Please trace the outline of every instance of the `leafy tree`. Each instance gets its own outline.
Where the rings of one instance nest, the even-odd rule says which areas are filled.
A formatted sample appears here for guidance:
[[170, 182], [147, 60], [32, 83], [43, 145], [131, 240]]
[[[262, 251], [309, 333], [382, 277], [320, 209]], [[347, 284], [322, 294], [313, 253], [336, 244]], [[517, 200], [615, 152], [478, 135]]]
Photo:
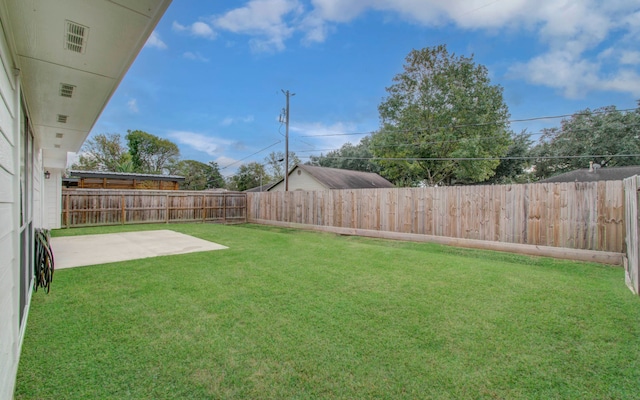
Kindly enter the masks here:
[[[285, 154], [281, 151], [276, 152], [271, 152], [268, 157], [265, 158], [265, 164], [267, 169], [268, 175], [268, 180], [272, 181], [276, 181], [280, 180], [284, 178], [284, 164]], [[294, 167], [301, 162], [300, 160], [294, 152], [289, 152], [289, 171]]]
[[220, 173], [217, 163], [213, 162], [207, 164], [194, 160], [182, 160], [175, 164], [170, 173], [185, 177], [185, 181], [181, 184], [180, 188], [186, 190], [202, 190], [225, 186], [225, 182], [224, 179]]
[[160, 174], [171, 169], [171, 165], [178, 161], [180, 154], [178, 146], [174, 143], [166, 139], [139, 130], [129, 131], [126, 137], [131, 158], [136, 172], [145, 173]]
[[[379, 157], [382, 175], [398, 184], [416, 185], [422, 182], [429, 185], [482, 182], [492, 176], [499, 162], [495, 157], [505, 156], [510, 144], [508, 125], [509, 112], [502, 95], [502, 87], [491, 84], [486, 67], [474, 63], [473, 59], [449, 53], [444, 45], [413, 51], [407, 55], [404, 71], [393, 78], [393, 84], [387, 88], [388, 95], [378, 107], [382, 125], [380, 131], [372, 136], [371, 150], [374, 156]], [[484, 160], [458, 160], [462, 158], [481, 158]], [[391, 158], [400, 160], [383, 160]]]
[[[625, 113], [619, 110], [614, 106], [608, 106], [592, 111], [588, 109], [581, 111], [562, 121], [559, 128], [545, 129], [540, 141], [533, 150], [534, 154], [539, 158], [536, 164], [535, 173], [537, 177], [542, 179], [555, 175], [577, 169], [589, 167], [589, 161], [595, 162], [604, 167], [635, 165], [640, 165], [640, 157], [614, 157], [617, 155], [640, 154], [640, 101], [635, 111]], [[562, 158], [562, 156], [585, 156], [577, 158]]]
[[371, 160], [373, 156], [371, 149], [371, 137], [366, 135], [360, 142], [355, 145], [348, 143], [344, 144], [340, 149], [328, 152], [326, 155], [312, 156], [309, 164], [326, 167], [342, 169], [380, 173], [380, 166]]
[[218, 163], [214, 161], [210, 161], [208, 164], [211, 169], [211, 172], [208, 177], [208, 183], [207, 183], [210, 188], [224, 188], [226, 185], [226, 181], [222, 174], [221, 175], [220, 169]]
[[266, 178], [268, 176], [263, 165], [256, 162], [240, 165], [237, 173], [229, 179], [228, 189], [233, 190], [242, 191], [256, 187], [266, 183]]
[[72, 169], [92, 171], [105, 171], [128, 172], [131, 162], [131, 157], [122, 143], [120, 134], [98, 134], [87, 140], [83, 146], [80, 155], [79, 161], [71, 167]]
[[532, 149], [531, 147], [533, 143], [528, 133], [524, 131], [519, 134], [513, 134], [511, 143], [508, 149], [504, 159], [500, 160], [499, 164], [495, 171], [495, 175], [489, 178], [485, 183], [501, 184], [524, 183], [530, 180], [531, 176], [526, 170], [532, 165], [531, 161], [525, 157], [530, 157]]

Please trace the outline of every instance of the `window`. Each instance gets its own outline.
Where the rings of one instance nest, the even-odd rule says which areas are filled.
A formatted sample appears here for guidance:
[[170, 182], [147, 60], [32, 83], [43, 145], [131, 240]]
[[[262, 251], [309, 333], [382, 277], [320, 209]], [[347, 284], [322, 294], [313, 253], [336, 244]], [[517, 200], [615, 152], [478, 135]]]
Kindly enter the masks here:
[[20, 112], [21, 123], [20, 142], [20, 310], [19, 319], [21, 327], [26, 311], [33, 278], [33, 215], [32, 204], [33, 182], [33, 137], [28, 118], [22, 105]]

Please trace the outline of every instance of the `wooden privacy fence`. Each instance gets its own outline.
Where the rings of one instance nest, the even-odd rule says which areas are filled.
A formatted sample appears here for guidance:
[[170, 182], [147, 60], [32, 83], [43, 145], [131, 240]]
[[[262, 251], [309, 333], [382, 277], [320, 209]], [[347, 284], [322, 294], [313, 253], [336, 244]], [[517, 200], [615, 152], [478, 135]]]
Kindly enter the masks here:
[[622, 181], [560, 183], [422, 188], [371, 189], [247, 193], [248, 222], [273, 222], [405, 233], [530, 245], [613, 252], [620, 253], [624, 251], [624, 190]]
[[144, 223], [195, 222], [211, 222], [227, 224], [242, 223], [247, 222], [246, 203], [246, 194], [233, 192], [173, 191], [77, 189], [76, 189], [62, 191], [62, 227], [69, 227]]

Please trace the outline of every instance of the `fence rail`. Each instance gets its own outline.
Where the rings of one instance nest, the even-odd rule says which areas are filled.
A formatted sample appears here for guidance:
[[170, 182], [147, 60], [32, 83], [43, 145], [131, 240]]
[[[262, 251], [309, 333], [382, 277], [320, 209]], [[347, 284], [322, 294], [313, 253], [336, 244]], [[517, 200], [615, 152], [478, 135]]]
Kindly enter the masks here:
[[263, 192], [247, 193], [248, 221], [270, 221], [322, 226], [419, 234], [456, 238], [622, 253], [625, 249], [624, 190], [622, 181], [476, 186], [428, 188], [364, 189], [348, 190], [277, 192]]
[[246, 204], [246, 194], [230, 192], [173, 191], [79, 189], [64, 189], [62, 193], [62, 227], [69, 227], [166, 222], [210, 222], [226, 224], [245, 223], [247, 219]]

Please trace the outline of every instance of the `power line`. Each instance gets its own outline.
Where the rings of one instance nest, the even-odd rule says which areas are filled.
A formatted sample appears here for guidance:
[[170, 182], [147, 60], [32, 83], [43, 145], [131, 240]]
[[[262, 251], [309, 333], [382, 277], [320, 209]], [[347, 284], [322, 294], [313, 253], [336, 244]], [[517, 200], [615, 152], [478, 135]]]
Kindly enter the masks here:
[[[503, 123], [527, 122], [550, 119], [556, 119], [577, 116], [586, 116], [603, 114], [607, 114], [615, 112], [625, 112], [636, 111], [635, 107], [630, 109], [593, 111], [589, 112], [549, 116], [545, 116], [526, 118], [508, 120]], [[429, 129], [436, 130], [446, 128], [452, 128], [475, 127], [496, 125], [500, 125], [504, 122], [489, 122], [485, 123], [463, 124], [455, 124], [422, 128], [395, 130], [394, 132], [402, 133], [403, 132], [410, 132], [423, 131]], [[368, 131], [370, 132], [335, 133], [312, 135], [302, 135], [299, 137], [324, 137], [341, 136], [364, 135], [376, 133], [378, 131]]]
[[[399, 143], [383, 145], [375, 145], [371, 144], [367, 147], [372, 148], [378, 148], [401, 147], [412, 147], [426, 145], [432, 145], [452, 143], [468, 141], [483, 141], [487, 140], [494, 141], [502, 138], [494, 137], [477, 137], [475, 138], [446, 139], [435, 141], [420, 142], [406, 143]], [[337, 151], [342, 149], [340, 148], [336, 149], [310, 150], [295, 151], [302, 153], [316, 151]]]
[[239, 160], [237, 160], [232, 163], [220, 168], [220, 170], [223, 170], [229, 167], [247, 159], [264, 151], [276, 145], [281, 143], [282, 141], [280, 140], [262, 149], [255, 152], [246, 157]]
[[[411, 157], [399, 158], [391, 157], [324, 157], [328, 159], [351, 160], [363, 160], [386, 161], [476, 161], [499, 160], [533, 160], [556, 159], [598, 158], [612, 158], [635, 157], [640, 157], [640, 154], [624, 154], [620, 155], [581, 155], [559, 156], [517, 156], [495, 157], [435, 157], [429, 158]], [[301, 158], [311, 158], [311, 156], [301, 156]]]
[[467, 11], [457, 16], [458, 18], [473, 13], [482, 9], [490, 6], [500, 1], [501, 0], [495, 0], [491, 2], [483, 5], [474, 9]]
[[362, 135], [366, 135], [376, 133], [376, 131], [371, 131], [369, 132], [364, 132], [344, 133], [325, 134], [313, 135], [302, 135], [299, 137], [321, 137], [342, 136]]
[[[379, 145], [369, 144], [367, 148], [387, 148], [410, 147], [429, 145], [439, 145], [451, 143], [455, 143], [469, 141], [469, 142], [476, 141], [484, 141], [488, 140], [491, 141], [501, 139], [503, 138], [493, 136], [488, 137], [477, 137], [453, 139], [445, 139], [433, 141], [421, 141], [409, 143], [398, 143]], [[343, 148], [331, 148], [329, 149], [299, 150], [296, 150], [297, 153], [324, 152], [340, 151]], [[532, 136], [539, 136], [548, 132], [531, 132], [533, 133], [526, 132], [527, 136], [533, 140], [540, 140], [538, 139], [533, 139]], [[573, 129], [574, 132], [586, 132], [593, 131], [594, 128], [584, 128], [580, 129]], [[640, 124], [627, 124], [624, 128], [636, 127], [640, 127]]]

